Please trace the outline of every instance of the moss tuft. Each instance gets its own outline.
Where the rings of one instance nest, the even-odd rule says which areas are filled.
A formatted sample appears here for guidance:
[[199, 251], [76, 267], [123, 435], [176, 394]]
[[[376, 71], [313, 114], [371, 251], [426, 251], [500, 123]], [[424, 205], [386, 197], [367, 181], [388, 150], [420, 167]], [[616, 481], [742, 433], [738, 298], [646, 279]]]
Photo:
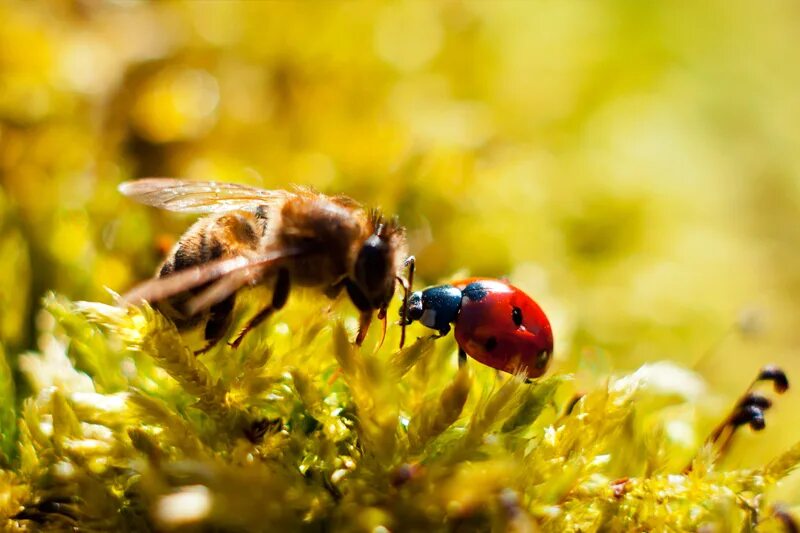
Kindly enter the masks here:
[[45, 304], [55, 321], [43, 321], [42, 349], [24, 360], [34, 390], [19, 412], [3, 413], [3, 442], [18, 434], [16, 449], [5, 448], [6, 466], [0, 473], [0, 514], [7, 530], [73, 529], [130, 531], [219, 530], [373, 531], [380, 526], [392, 530], [602, 531], [779, 528], [794, 523], [789, 511], [769, 499], [766, 491], [800, 463], [800, 444], [758, 469], [728, 469], [713, 441], [697, 440], [690, 468], [681, 469], [679, 460], [687, 451], [671, 434], [677, 422], [689, 425], [689, 419], [675, 416], [675, 406], [693, 406], [685, 379], [670, 381], [667, 376], [690, 376], [686, 371], [663, 362], [614, 379], [576, 396], [569, 376], [556, 374], [531, 383], [472, 363], [457, 370], [452, 340], [424, 338], [397, 352], [397, 332], [391, 330], [385, 344], [377, 350], [354, 348], [345, 324], [324, 315], [309, 321], [308, 310], [297, 305], [254, 332], [239, 351], [223, 344], [198, 358], [170, 322], [148, 307], [126, 309], [50, 296]]

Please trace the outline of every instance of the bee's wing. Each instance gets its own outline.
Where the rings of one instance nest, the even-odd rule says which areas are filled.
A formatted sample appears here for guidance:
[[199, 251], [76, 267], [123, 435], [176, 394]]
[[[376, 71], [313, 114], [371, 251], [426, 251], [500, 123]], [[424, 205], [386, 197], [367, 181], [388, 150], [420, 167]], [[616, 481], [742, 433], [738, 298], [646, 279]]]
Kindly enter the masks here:
[[285, 200], [294, 194], [283, 190], [267, 190], [241, 184], [218, 182], [205, 182], [166, 178], [146, 178], [141, 180], [128, 181], [119, 185], [118, 190], [124, 195], [132, 198], [143, 204], [173, 211], [196, 213], [215, 213], [241, 209], [252, 209], [259, 205], [271, 205]]
[[205, 289], [196, 296], [192, 297], [185, 305], [186, 312], [191, 316], [200, 311], [208, 308], [222, 301], [242, 287], [254, 280], [261, 278], [266, 270], [270, 266], [267, 264], [258, 264], [248, 268], [243, 268], [235, 270], [213, 282], [210, 286]]
[[[120, 304], [135, 304], [143, 301], [156, 302], [216, 280], [225, 279], [233, 274], [239, 282], [226, 296], [247, 283], [260, 277], [269, 266], [282, 259], [302, 254], [304, 250], [296, 249], [281, 249], [267, 252], [255, 257], [238, 256], [217, 260], [181, 270], [172, 274], [159, 278], [154, 278], [142, 283], [124, 295], [120, 300]], [[194, 312], [205, 307], [195, 307]]]

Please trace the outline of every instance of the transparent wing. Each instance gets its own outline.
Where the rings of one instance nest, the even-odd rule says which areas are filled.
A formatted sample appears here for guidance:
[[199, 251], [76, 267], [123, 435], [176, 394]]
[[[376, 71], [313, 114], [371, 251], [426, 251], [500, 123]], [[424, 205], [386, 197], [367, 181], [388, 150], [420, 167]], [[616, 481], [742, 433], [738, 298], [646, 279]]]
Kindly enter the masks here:
[[[305, 253], [300, 249], [285, 249], [277, 251], [273, 251], [254, 257], [237, 256], [218, 260], [182, 270], [160, 278], [153, 278], [139, 285], [124, 295], [120, 301], [120, 305], [131, 304], [136, 304], [142, 301], [156, 302], [205, 284], [219, 280], [227, 280], [224, 285], [228, 291], [219, 301], [246, 284], [258, 280], [268, 268], [278, 261]], [[205, 307], [198, 307], [197, 302], [193, 306], [193, 312], [199, 311]], [[212, 284], [212, 288], [217, 284]]]
[[217, 213], [240, 209], [253, 209], [260, 205], [271, 205], [284, 201], [294, 194], [283, 190], [267, 190], [241, 184], [218, 182], [209, 182], [193, 181], [169, 178], [146, 178], [121, 183], [117, 189], [124, 195], [134, 199], [143, 204], [173, 211], [195, 213]]
[[251, 281], [262, 278], [269, 266], [268, 264], [257, 264], [233, 271], [226, 275], [215, 281], [208, 287], [187, 302], [185, 308], [187, 313], [191, 316], [220, 302]]

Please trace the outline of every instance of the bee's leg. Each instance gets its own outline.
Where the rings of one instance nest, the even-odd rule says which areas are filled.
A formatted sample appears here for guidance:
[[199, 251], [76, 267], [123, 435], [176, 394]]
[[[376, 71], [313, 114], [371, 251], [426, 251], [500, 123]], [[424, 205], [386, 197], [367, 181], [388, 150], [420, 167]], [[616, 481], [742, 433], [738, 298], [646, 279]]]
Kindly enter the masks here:
[[356, 346], [361, 346], [367, 335], [372, 318], [373, 314], [373, 311], [361, 311], [359, 318], [359, 329], [355, 341]]
[[359, 328], [355, 342], [356, 346], [361, 346], [367, 335], [374, 310], [367, 297], [359, 287], [350, 278], [343, 278], [342, 283], [353, 303], [360, 312], [359, 321]]
[[345, 281], [346, 275], [340, 279], [323, 290], [326, 297], [332, 300], [338, 297], [338, 296], [345, 287]]
[[465, 351], [460, 347], [459, 346], [458, 355], [458, 364], [459, 368], [463, 367], [467, 362], [467, 355]]
[[204, 330], [204, 337], [207, 343], [202, 349], [195, 351], [195, 355], [199, 355], [208, 351], [216, 345], [225, 335], [231, 323], [235, 301], [235, 294], [231, 296], [208, 309], [210, 314]]
[[230, 345], [231, 347], [236, 348], [240, 345], [246, 334], [265, 320], [275, 311], [281, 309], [285, 304], [288, 298], [290, 289], [290, 279], [288, 270], [282, 268], [278, 271], [272, 297], [271, 303], [256, 314], [245, 326]]
[[413, 289], [413, 283], [415, 268], [415, 257], [412, 255], [407, 258], [404, 262], [404, 266], [407, 266], [408, 271], [406, 280], [398, 276], [397, 278], [404, 290], [403, 302], [401, 309], [401, 334], [399, 348], [402, 349], [405, 342], [406, 328], [409, 323], [407, 316], [408, 310], [408, 302], [411, 292]]

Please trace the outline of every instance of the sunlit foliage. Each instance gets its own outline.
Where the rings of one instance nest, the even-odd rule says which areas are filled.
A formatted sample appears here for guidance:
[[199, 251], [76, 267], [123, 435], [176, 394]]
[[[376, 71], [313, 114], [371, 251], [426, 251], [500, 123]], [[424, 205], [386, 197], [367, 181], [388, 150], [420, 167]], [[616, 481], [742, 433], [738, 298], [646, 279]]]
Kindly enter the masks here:
[[[0, 518], [29, 513], [6, 527], [66, 526], [78, 520], [84, 528], [145, 530], [211, 524], [233, 528], [422, 528], [612, 529], [784, 527], [800, 501], [797, 475], [775, 485], [794, 467], [800, 423], [791, 392], [776, 402], [761, 433], [741, 428], [722, 457], [703, 451], [703, 443], [763, 365], [777, 362], [791, 378], [800, 375], [800, 223], [800, 91], [800, 58], [796, 38], [800, 12], [790, 0], [765, 3], [547, 0], [339, 2], [9, 0], [0, 2], [0, 460]], [[452, 340], [421, 341], [398, 353], [395, 327], [380, 351], [350, 349], [352, 308], [293, 292], [288, 306], [237, 351], [222, 349], [195, 360], [192, 334], [179, 339], [169, 323], [150, 310], [119, 312], [108, 289], [121, 293], [152, 274], [170, 245], [192, 220], [138, 206], [115, 191], [120, 181], [153, 175], [236, 181], [273, 189], [306, 184], [327, 193], [343, 193], [398, 216], [408, 228], [421, 286], [465, 274], [507, 277], [534, 297], [551, 319], [557, 343], [553, 367], [546, 378], [529, 387], [474, 364], [457, 371]], [[197, 513], [181, 518], [175, 508]]]
[[[689, 409], [701, 383], [696, 376], [669, 363], [651, 364], [570, 400], [575, 388], [569, 376], [557, 374], [532, 383], [474, 364], [456, 369], [453, 342], [423, 337], [400, 352], [388, 346], [399, 340], [394, 332], [378, 351], [354, 349], [346, 325], [323, 312], [310, 320], [304, 311], [287, 312], [235, 351], [224, 344], [197, 359], [170, 322], [148, 307], [126, 308], [49, 297], [46, 306], [52, 319], [41, 337], [42, 352], [24, 355], [20, 364], [34, 386], [20, 413], [17, 467], [2, 474], [3, 512], [7, 526], [141, 531], [212, 527], [227, 530], [447, 530], [548, 531], [649, 530], [780, 526], [776, 508], [763, 494], [800, 462], [797, 447], [758, 469], [718, 469], [714, 447], [687, 448], [685, 438], [696, 430]], [[4, 431], [13, 431], [13, 419], [4, 421]]]

